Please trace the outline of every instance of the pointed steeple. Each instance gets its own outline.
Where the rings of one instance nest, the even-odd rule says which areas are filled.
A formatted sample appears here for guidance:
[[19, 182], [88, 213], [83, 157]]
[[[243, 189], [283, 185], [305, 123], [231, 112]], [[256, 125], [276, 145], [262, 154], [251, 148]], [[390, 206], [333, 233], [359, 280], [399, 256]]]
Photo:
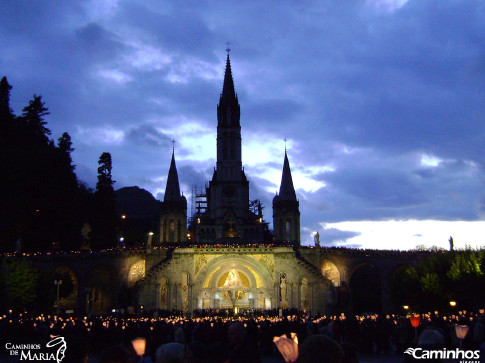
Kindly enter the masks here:
[[295, 191], [292, 179], [291, 171], [287, 154], [285, 147], [285, 155], [283, 169], [281, 184], [279, 194], [279, 199], [283, 201], [295, 201], [297, 200]]
[[218, 122], [218, 126], [227, 127], [238, 127], [240, 123], [240, 107], [234, 85], [229, 54], [228, 52], [226, 63], [225, 73], [223, 87], [219, 102], [217, 109]]
[[237, 98], [235, 91], [234, 82], [233, 80], [231, 66], [229, 52], [227, 55], [225, 73], [223, 88], [221, 96], [221, 99], [231, 100], [231, 101]]
[[169, 201], [177, 201], [181, 198], [179, 182], [177, 170], [175, 162], [174, 153], [173, 149], [171, 163], [168, 175], [165, 193], [164, 196], [164, 202]]

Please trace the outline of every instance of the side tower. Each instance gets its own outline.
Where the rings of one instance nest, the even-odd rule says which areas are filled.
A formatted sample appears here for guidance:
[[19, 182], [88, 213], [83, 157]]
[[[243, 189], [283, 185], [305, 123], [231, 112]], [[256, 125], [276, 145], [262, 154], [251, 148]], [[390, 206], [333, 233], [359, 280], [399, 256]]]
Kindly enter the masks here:
[[173, 149], [171, 163], [168, 175], [164, 198], [162, 205], [160, 224], [160, 243], [175, 242], [181, 242], [186, 240], [187, 231], [186, 227], [187, 223], [187, 201], [185, 196], [181, 195], [180, 190], [178, 175], [175, 162], [174, 153]]
[[284, 241], [292, 243], [300, 244], [300, 220], [299, 201], [297, 200], [295, 190], [293, 184], [291, 172], [287, 153], [285, 148], [285, 155], [281, 182], [279, 194], [276, 195], [273, 200], [273, 216], [274, 236], [276, 241]]

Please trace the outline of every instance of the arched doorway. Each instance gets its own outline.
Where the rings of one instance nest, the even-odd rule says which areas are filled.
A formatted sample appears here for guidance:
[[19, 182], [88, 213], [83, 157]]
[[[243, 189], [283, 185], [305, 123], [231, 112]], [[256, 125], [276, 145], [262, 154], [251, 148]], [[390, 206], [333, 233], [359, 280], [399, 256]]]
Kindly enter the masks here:
[[[76, 274], [69, 267], [65, 266], [61, 266], [55, 269], [54, 278], [56, 282], [61, 282], [58, 286], [59, 295], [57, 297], [57, 290], [56, 293], [56, 304], [59, 304], [58, 308], [62, 311], [66, 311], [70, 310], [74, 311], [76, 307], [78, 292], [78, 280]], [[57, 303], [57, 298], [60, 300]]]
[[129, 287], [133, 287], [136, 283], [138, 281], [144, 277], [145, 277], [145, 264], [146, 266], [145, 260], [141, 260], [137, 262], [132, 264], [129, 271], [128, 278], [128, 283]]
[[106, 265], [96, 265], [91, 271], [89, 281], [89, 290], [87, 300], [87, 313], [97, 315], [106, 313], [113, 303], [113, 295], [114, 291], [113, 287], [114, 281], [114, 272], [112, 268]]
[[217, 308], [240, 309], [269, 309], [275, 306], [274, 288], [271, 276], [265, 267], [264, 267], [256, 260], [247, 256], [235, 255], [224, 255], [214, 259], [204, 266], [196, 276], [194, 285], [195, 307], [199, 309]]
[[330, 261], [326, 260], [322, 262], [321, 271], [323, 276], [330, 280], [335, 287], [339, 287], [340, 285], [340, 273], [338, 269], [335, 264]]
[[351, 292], [351, 301], [354, 314], [371, 313], [382, 312], [382, 302], [381, 281], [378, 270], [374, 265], [368, 264], [363, 264], [356, 267], [353, 272], [350, 279], [349, 285]]

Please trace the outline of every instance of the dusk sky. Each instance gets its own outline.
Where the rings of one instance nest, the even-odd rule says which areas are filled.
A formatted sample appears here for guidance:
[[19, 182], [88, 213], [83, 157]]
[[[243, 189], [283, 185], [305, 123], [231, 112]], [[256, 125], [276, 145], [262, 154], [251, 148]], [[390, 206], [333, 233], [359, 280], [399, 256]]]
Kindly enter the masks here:
[[0, 76], [6, 75], [12, 87], [11, 106], [18, 115], [34, 94], [41, 94], [51, 114], [45, 118], [55, 140], [65, 131], [72, 135], [77, 176], [95, 188], [97, 161], [102, 152], [110, 152], [113, 159], [113, 176], [116, 188], [135, 185], [150, 191], [158, 200], [163, 198], [174, 138], [180, 186], [188, 198], [193, 185], [203, 186], [212, 176], [216, 154], [216, 109], [223, 82], [227, 42], [230, 41], [232, 70], [241, 108], [243, 164], [250, 183], [250, 198], [263, 200], [265, 221], [272, 222], [272, 199], [279, 187], [284, 156], [285, 138], [296, 191], [300, 202], [302, 244], [313, 244], [312, 232], [318, 231], [322, 245], [394, 249], [409, 249], [419, 245], [448, 247], [448, 236], [453, 236], [456, 246], [485, 246], [485, 4], [483, 0], [214, 1], [95, 0], [91, 1], [7, 0], [0, 3]]

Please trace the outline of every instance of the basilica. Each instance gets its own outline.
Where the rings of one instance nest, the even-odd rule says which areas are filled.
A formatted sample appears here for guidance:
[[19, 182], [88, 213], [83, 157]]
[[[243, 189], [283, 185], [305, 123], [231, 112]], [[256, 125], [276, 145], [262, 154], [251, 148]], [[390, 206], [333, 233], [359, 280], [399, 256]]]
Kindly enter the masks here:
[[153, 255], [147, 256], [145, 263], [146, 274], [139, 283], [141, 289], [139, 297], [141, 304], [150, 309], [178, 309], [186, 311], [197, 309], [234, 308], [266, 309], [283, 308], [298, 308], [324, 311], [331, 281], [303, 257], [298, 250], [300, 242], [300, 220], [299, 203], [294, 188], [288, 156], [285, 150], [279, 193], [273, 198], [273, 216], [274, 236], [270, 236], [263, 216], [261, 203], [249, 199], [249, 183], [242, 165], [241, 112], [232, 74], [230, 59], [228, 52], [222, 90], [217, 108], [217, 159], [212, 178], [203, 192], [197, 194], [197, 205], [194, 215], [187, 219], [187, 200], [180, 190], [174, 152], [170, 164], [160, 220], [159, 247], [185, 242], [189, 247], [178, 247], [171, 251], [171, 256], [159, 261]]
[[[228, 53], [222, 91], [217, 108], [217, 161], [212, 178], [204, 192], [197, 195], [197, 206], [195, 214], [191, 219], [187, 231], [187, 199], [181, 195], [174, 154], [173, 152], [164, 196], [160, 228], [160, 243], [189, 241], [197, 244], [232, 243], [250, 243], [268, 241], [268, 233], [264, 224], [261, 204], [257, 201], [249, 202], [249, 182], [242, 167], [240, 108], [233, 80], [229, 55]], [[300, 244], [300, 220], [299, 203], [294, 189], [288, 157], [285, 150], [282, 179], [279, 194], [273, 199], [273, 209], [274, 239], [292, 244]]]
[[217, 160], [211, 181], [193, 197], [196, 205], [188, 219], [187, 198], [181, 193], [174, 151], [173, 151], [160, 212], [159, 234], [150, 234], [146, 245], [142, 248], [121, 248], [103, 251], [80, 251], [76, 253], [37, 254], [22, 257], [30, 260], [37, 269], [47, 276], [53, 274], [70, 275], [73, 288], [70, 295], [59, 299], [56, 304], [59, 311], [89, 315], [104, 314], [113, 311], [146, 311], [177, 310], [189, 315], [197, 309], [232, 309], [235, 313], [241, 309], [273, 309], [296, 308], [312, 313], [343, 312], [375, 312], [391, 310], [388, 294], [390, 276], [401, 267], [413, 263], [422, 256], [416, 253], [393, 251], [377, 251], [321, 247], [316, 239], [315, 246], [300, 246], [300, 214], [288, 156], [285, 150], [279, 191], [273, 200], [273, 236], [269, 234], [260, 203], [249, 199], [249, 183], [242, 165], [240, 105], [235, 90], [229, 54], [228, 53], [222, 90], [217, 108]]

